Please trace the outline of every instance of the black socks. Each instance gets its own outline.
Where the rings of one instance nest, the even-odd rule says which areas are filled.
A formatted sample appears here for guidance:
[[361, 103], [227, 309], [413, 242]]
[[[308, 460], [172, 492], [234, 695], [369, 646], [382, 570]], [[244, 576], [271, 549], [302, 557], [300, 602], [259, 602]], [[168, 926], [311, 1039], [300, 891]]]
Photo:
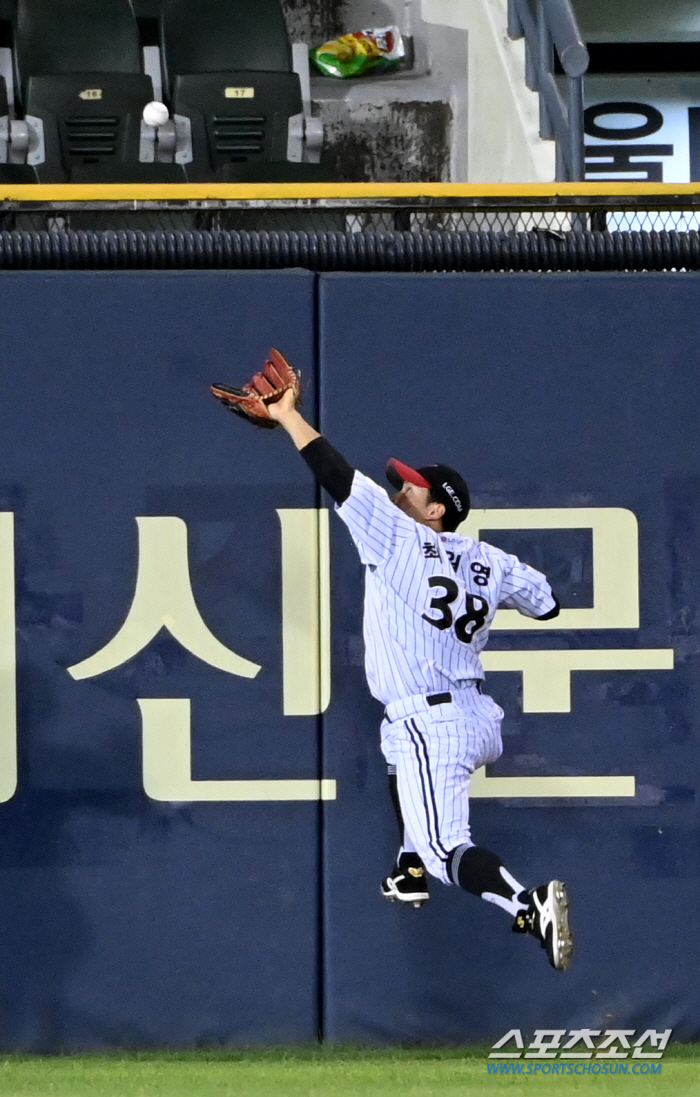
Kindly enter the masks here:
[[499, 906], [515, 917], [519, 911], [527, 908], [529, 904], [529, 895], [520, 883], [509, 873], [497, 855], [481, 847], [462, 845], [452, 850], [448, 862], [448, 872], [455, 884], [467, 891]]

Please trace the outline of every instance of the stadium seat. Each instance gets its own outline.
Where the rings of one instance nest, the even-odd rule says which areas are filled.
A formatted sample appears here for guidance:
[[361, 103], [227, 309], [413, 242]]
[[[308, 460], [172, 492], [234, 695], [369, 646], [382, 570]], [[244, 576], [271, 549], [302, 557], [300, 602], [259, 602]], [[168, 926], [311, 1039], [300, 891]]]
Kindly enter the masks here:
[[[302, 98], [302, 82], [294, 67], [286, 25], [278, 0], [163, 0], [161, 30], [162, 65], [179, 136], [177, 160], [184, 165], [188, 179], [201, 181], [222, 180], [261, 180], [290, 181], [329, 178], [312, 158], [311, 144], [320, 145], [320, 123], [312, 119], [307, 95]], [[306, 66], [309, 52], [302, 47]]]
[[141, 121], [144, 106], [155, 97], [151, 78], [143, 72], [138, 27], [129, 0], [18, 0], [14, 28], [15, 59], [18, 91], [31, 137], [26, 163], [35, 169], [40, 182], [183, 181], [185, 175], [174, 163], [159, 163], [152, 149], [157, 135]]

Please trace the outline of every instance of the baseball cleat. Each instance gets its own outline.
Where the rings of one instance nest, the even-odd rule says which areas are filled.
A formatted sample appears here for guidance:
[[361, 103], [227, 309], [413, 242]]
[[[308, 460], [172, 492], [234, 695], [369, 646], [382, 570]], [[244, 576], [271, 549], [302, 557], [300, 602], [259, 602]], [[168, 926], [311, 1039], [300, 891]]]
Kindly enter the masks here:
[[561, 881], [554, 880], [529, 891], [530, 903], [528, 908], [517, 914], [512, 928], [514, 932], [530, 934], [540, 940], [542, 946], [546, 951], [551, 966], [557, 970], [565, 970], [569, 965], [573, 952], [573, 943], [569, 920], [569, 904], [567, 888]]
[[403, 853], [399, 856], [397, 864], [392, 875], [384, 879], [381, 884], [381, 893], [389, 901], [410, 904], [418, 908], [428, 901], [430, 897], [425, 869], [417, 854]]

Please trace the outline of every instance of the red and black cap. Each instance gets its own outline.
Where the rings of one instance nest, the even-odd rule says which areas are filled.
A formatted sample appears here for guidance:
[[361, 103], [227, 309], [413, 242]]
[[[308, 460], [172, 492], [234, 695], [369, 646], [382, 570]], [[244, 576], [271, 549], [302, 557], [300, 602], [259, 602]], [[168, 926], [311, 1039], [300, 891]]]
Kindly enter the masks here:
[[449, 466], [442, 464], [434, 464], [414, 469], [392, 457], [386, 465], [386, 475], [390, 484], [399, 491], [405, 481], [419, 486], [430, 488], [435, 499], [444, 505], [445, 511], [442, 524], [445, 530], [454, 531], [467, 516], [470, 509], [470, 494], [467, 484], [458, 472]]

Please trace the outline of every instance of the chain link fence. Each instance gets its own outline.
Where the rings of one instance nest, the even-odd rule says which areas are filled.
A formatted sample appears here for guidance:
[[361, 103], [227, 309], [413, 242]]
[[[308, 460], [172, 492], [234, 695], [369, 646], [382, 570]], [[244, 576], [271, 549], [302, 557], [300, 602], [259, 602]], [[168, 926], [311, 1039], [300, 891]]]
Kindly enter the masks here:
[[0, 208], [0, 230], [13, 232], [118, 231], [164, 232], [193, 231], [390, 233], [479, 232], [514, 234], [525, 232], [670, 232], [683, 233], [700, 231], [700, 195], [674, 197], [672, 205], [643, 199], [575, 198], [501, 200], [472, 198], [452, 201], [431, 199], [351, 200], [316, 200], [169, 202], [32, 203], [4, 202]]
[[354, 270], [436, 271], [527, 270], [700, 270], [700, 194], [679, 195], [668, 192], [645, 196], [464, 197], [279, 199], [46, 202], [5, 201], [0, 208], [0, 269], [183, 269], [188, 268]]

